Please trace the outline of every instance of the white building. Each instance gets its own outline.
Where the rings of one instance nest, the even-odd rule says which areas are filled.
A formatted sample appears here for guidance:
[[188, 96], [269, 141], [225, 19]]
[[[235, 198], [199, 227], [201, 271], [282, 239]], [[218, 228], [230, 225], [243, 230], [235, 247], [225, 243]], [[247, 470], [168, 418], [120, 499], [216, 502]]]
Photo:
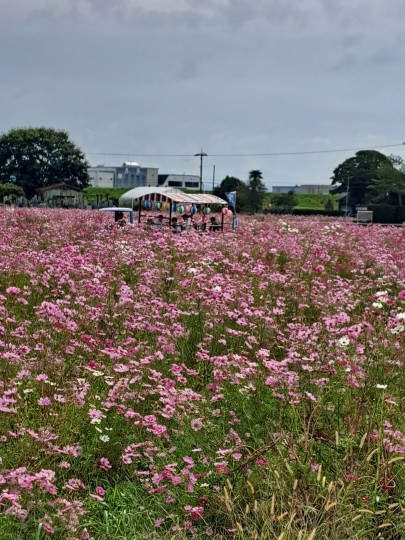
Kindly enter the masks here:
[[331, 185], [317, 184], [304, 184], [306, 185], [284, 186], [272, 186], [272, 193], [287, 193], [292, 191], [298, 194], [310, 194], [329, 195], [331, 187]]
[[312, 194], [325, 195], [329, 195], [331, 187], [331, 185], [326, 185], [318, 184], [320, 185], [310, 184], [305, 184], [307, 185], [303, 185], [299, 186], [297, 193], [302, 194]]
[[198, 190], [200, 186], [200, 180], [199, 176], [195, 175], [179, 174], [158, 174], [158, 183], [159, 187], [169, 187], [183, 189], [187, 189]]
[[146, 186], [155, 187], [158, 185], [158, 168], [142, 167], [136, 162], [124, 162], [121, 166], [115, 167], [100, 165], [89, 168], [90, 185], [94, 187], [109, 188], [129, 188]]
[[125, 188], [148, 187], [165, 187], [196, 190], [199, 190], [199, 176], [195, 175], [181, 174], [158, 174], [158, 168], [145, 167], [141, 167], [138, 162], [123, 162], [122, 166], [108, 166], [100, 165], [89, 168], [90, 185], [94, 187], [107, 188]]

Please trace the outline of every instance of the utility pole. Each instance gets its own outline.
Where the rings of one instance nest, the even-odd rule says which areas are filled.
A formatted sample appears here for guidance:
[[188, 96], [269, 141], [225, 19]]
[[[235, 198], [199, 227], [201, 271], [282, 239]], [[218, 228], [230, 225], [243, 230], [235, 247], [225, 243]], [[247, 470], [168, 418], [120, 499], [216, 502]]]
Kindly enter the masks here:
[[349, 214], [348, 207], [349, 193], [350, 185], [350, 177], [348, 174], [347, 180], [347, 184], [346, 201], [346, 216], [347, 218]]
[[203, 165], [203, 157], [207, 156], [207, 154], [203, 152], [202, 148], [201, 151], [201, 152], [194, 155], [196, 157], [200, 157], [200, 178], [199, 185], [200, 183], [199, 189], [200, 187], [199, 192], [202, 193], [202, 183]]
[[212, 192], [214, 192], [215, 186], [215, 164], [213, 167], [213, 177], [212, 188]]

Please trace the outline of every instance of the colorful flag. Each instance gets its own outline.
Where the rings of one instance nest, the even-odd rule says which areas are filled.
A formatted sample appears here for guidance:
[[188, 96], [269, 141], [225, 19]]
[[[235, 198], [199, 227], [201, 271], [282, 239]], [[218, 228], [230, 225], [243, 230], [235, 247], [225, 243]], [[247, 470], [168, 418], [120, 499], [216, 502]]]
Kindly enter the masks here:
[[236, 229], [238, 226], [238, 220], [236, 212], [236, 191], [232, 192], [225, 193], [226, 198], [231, 206], [233, 207], [232, 229]]
[[236, 201], [236, 191], [231, 192], [225, 193], [225, 195], [229, 203], [234, 209], [235, 211]]

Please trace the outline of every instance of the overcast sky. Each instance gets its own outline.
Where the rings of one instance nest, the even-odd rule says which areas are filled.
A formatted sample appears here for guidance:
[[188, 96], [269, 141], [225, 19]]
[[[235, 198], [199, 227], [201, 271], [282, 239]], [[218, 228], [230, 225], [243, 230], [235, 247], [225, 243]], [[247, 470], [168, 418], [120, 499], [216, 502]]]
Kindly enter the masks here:
[[[199, 158], [192, 156], [202, 148], [208, 155], [204, 160], [204, 181], [211, 183], [215, 164], [217, 183], [229, 174], [246, 180], [251, 169], [261, 169], [267, 186], [318, 183], [328, 184], [334, 168], [354, 152], [323, 153], [303, 155], [255, 156], [251, 154], [305, 152], [352, 148], [358, 149], [405, 142], [405, 23], [405, 2], [401, 0], [13, 0], [0, 0], [0, 132], [5, 132], [14, 127], [44, 126], [67, 130], [73, 140], [85, 151], [90, 162], [117, 165], [128, 159], [139, 161], [142, 166], [157, 166], [161, 173], [199, 174]], [[405, 157], [405, 145], [380, 150]], [[183, 157], [163, 157], [168, 154], [187, 155]], [[230, 154], [234, 157], [221, 157], [214, 154]]]

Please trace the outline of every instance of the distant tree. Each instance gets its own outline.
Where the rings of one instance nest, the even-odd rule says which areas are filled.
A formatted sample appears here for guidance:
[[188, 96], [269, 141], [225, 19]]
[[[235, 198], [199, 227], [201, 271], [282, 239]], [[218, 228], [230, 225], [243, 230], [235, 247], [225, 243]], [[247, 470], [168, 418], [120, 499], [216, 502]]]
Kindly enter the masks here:
[[24, 190], [19, 186], [18, 186], [11, 182], [6, 182], [8, 183], [4, 183], [0, 184], [0, 200], [7, 196], [11, 196], [20, 197], [25, 195]]
[[266, 192], [266, 187], [263, 181], [263, 176], [261, 170], [251, 170], [249, 174], [248, 186], [248, 190], [249, 204], [251, 211], [258, 212], [262, 207], [264, 196]]
[[296, 196], [295, 192], [291, 190], [287, 193], [276, 193], [272, 195], [271, 201], [271, 205], [280, 212], [291, 213], [293, 209], [296, 204]]
[[405, 196], [405, 161], [399, 156], [390, 155], [389, 158], [390, 163], [382, 165], [373, 179], [372, 179], [370, 187], [370, 192], [375, 195], [378, 201], [391, 203], [392, 201], [402, 207]]
[[40, 128], [27, 128], [13, 129], [0, 137], [0, 183], [9, 182], [11, 177], [15, 177], [15, 184], [22, 187], [28, 196], [33, 196], [38, 188], [61, 182], [65, 182], [75, 187], [84, 188], [89, 184], [88, 167], [84, 154], [70, 139], [66, 132], [44, 127]]
[[248, 188], [246, 184], [238, 178], [230, 176], [226, 176], [222, 181], [221, 184], [214, 189], [214, 194], [226, 200], [225, 193], [236, 191], [236, 209], [239, 213], [248, 210]]
[[353, 207], [356, 205], [365, 204], [370, 200], [370, 193], [369, 189], [373, 180], [376, 176], [379, 170], [384, 165], [393, 167], [388, 157], [381, 153], [373, 150], [358, 151], [354, 157], [347, 159], [335, 169], [332, 178], [332, 183], [335, 187], [331, 189], [331, 193], [348, 193], [348, 204]]

